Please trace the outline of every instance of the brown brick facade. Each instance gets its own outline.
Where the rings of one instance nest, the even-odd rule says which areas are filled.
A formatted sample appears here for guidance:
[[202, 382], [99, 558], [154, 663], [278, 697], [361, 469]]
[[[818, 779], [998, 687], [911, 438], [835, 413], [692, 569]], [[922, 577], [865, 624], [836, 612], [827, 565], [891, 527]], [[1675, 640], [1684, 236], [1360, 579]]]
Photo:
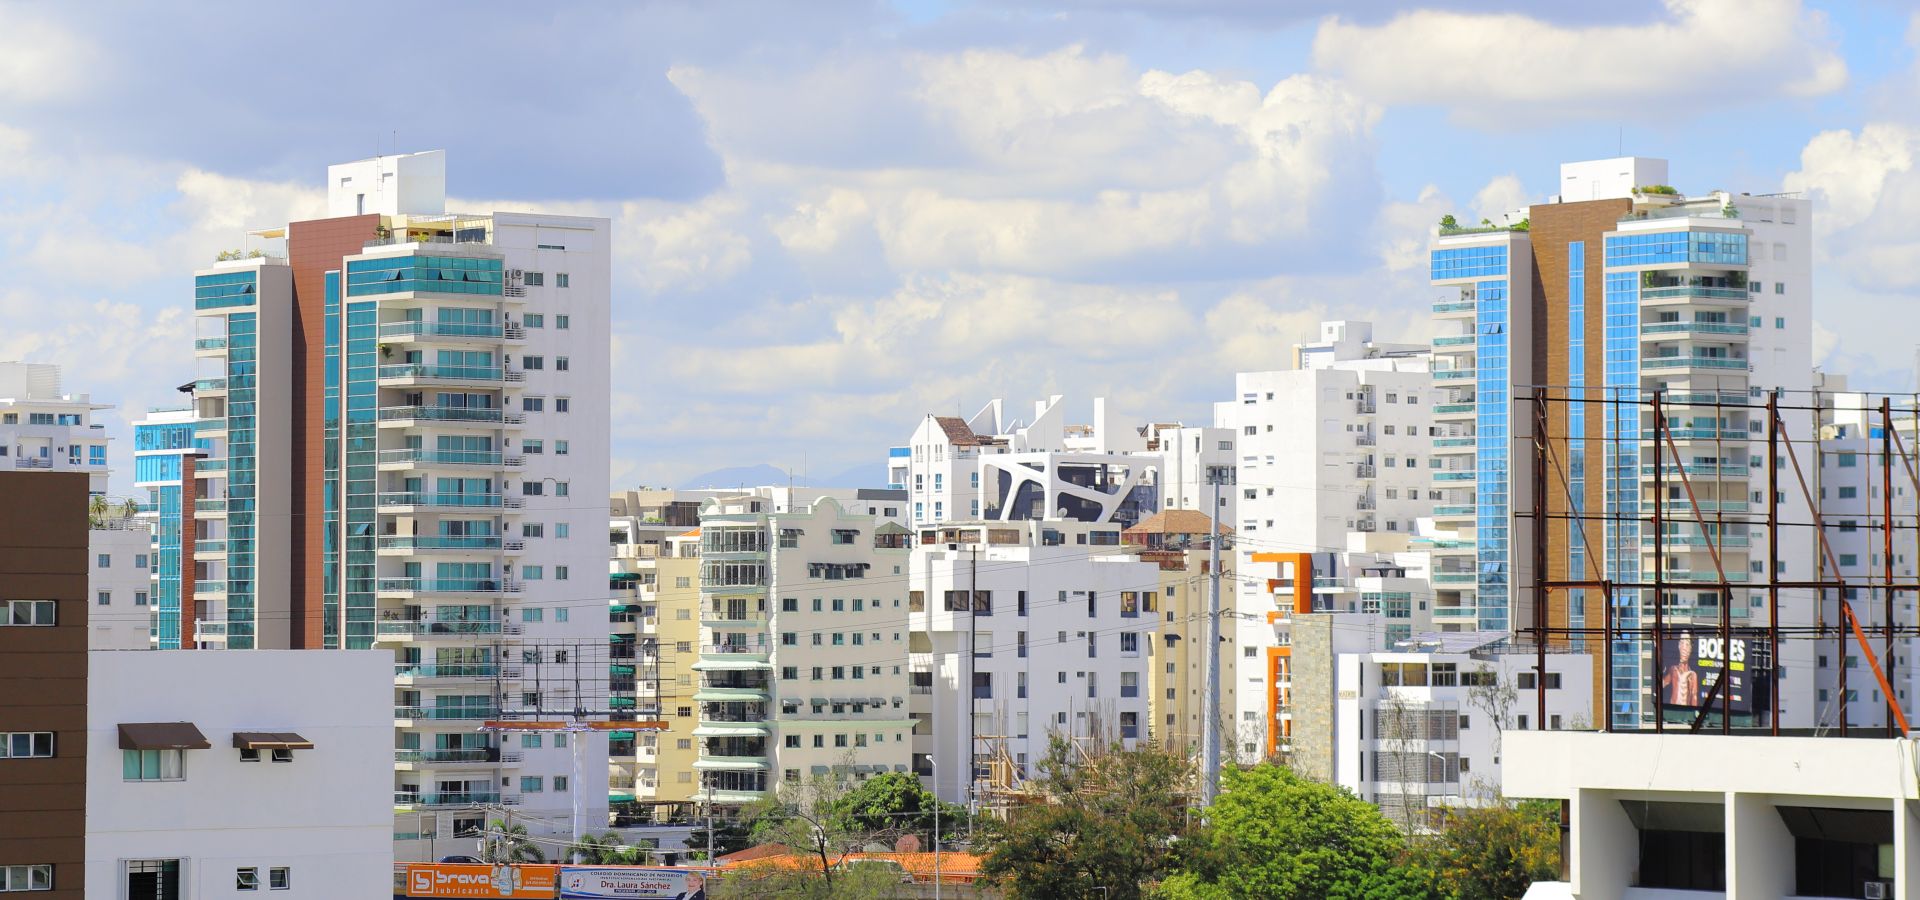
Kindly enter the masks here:
[[53, 600], [57, 602], [55, 627], [0, 626], [0, 732], [55, 732], [53, 759], [0, 759], [0, 865], [54, 865], [54, 890], [24, 896], [80, 900], [85, 894], [84, 869], [87, 730], [88, 558], [88, 476], [82, 472], [0, 472], [0, 546], [0, 600]]
[[290, 559], [290, 649], [321, 649], [324, 641], [323, 579], [324, 546], [325, 324], [325, 272], [343, 269], [343, 257], [360, 253], [367, 242], [377, 238], [378, 214], [291, 223], [288, 233], [288, 254], [293, 273], [294, 313], [292, 343], [292, 440], [295, 450], [292, 471], [294, 490], [292, 498], [293, 531]]

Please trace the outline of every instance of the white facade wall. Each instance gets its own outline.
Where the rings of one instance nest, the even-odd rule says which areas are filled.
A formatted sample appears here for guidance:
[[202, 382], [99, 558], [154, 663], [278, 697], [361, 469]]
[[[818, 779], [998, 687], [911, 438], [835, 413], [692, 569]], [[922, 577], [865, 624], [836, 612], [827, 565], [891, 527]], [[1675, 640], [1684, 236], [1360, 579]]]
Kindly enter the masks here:
[[89, 533], [89, 650], [146, 650], [152, 647], [152, 603], [151, 534], [147, 521], [122, 519], [110, 519], [110, 527], [92, 529]]
[[329, 218], [371, 214], [393, 215], [406, 214], [438, 214], [444, 212], [446, 191], [446, 154], [441, 150], [382, 156], [329, 166], [327, 178]]
[[[1216, 422], [1235, 430], [1237, 469], [1236, 570], [1244, 575], [1272, 572], [1273, 566], [1254, 563], [1254, 553], [1339, 553], [1348, 546], [1348, 533], [1412, 534], [1434, 506], [1427, 498], [1432, 450], [1428, 362], [1424, 353], [1406, 356], [1323, 360], [1319, 368], [1237, 374], [1234, 401], [1216, 404]], [[1290, 644], [1287, 620], [1263, 578], [1239, 578], [1235, 642], [1242, 657], [1234, 690], [1235, 718], [1243, 727], [1262, 731], [1268, 718], [1265, 665], [1245, 663], [1264, 659], [1266, 648]], [[1240, 735], [1241, 742], [1264, 746], [1264, 734]]]
[[1236, 440], [1237, 432], [1230, 427], [1193, 427], [1157, 428], [1158, 451], [1165, 460], [1161, 468], [1161, 510], [1184, 509], [1203, 511], [1223, 523], [1238, 522], [1239, 492], [1231, 481], [1220, 486], [1216, 505], [1213, 485], [1208, 482], [1208, 470], [1223, 467], [1231, 469], [1237, 466]]
[[[123, 897], [126, 860], [180, 859], [184, 898], [263, 896], [324, 899], [389, 896], [392, 876], [391, 807], [387, 799], [393, 728], [386, 709], [391, 688], [391, 655], [377, 651], [225, 653], [184, 651], [160, 653], [89, 653], [86, 864], [89, 896]], [[190, 721], [207, 737], [212, 749], [185, 751], [185, 780], [175, 782], [124, 782], [118, 724]], [[231, 738], [238, 731], [296, 732], [315, 743], [315, 749], [295, 751], [292, 763], [242, 762]], [[258, 868], [260, 892], [235, 891], [236, 868]], [[291, 889], [273, 893], [267, 887], [271, 867], [290, 868]]]
[[57, 365], [10, 362], [0, 362], [0, 466], [16, 470], [83, 471], [89, 473], [89, 491], [93, 494], [106, 494], [110, 472], [107, 457], [109, 440], [102, 425], [93, 424], [94, 413], [112, 407], [92, 402], [88, 394], [68, 395], [60, 394], [61, 372]]
[[[985, 785], [970, 782], [967, 762], [1002, 749], [1027, 778], [1035, 777], [1051, 733], [1103, 742], [1117, 738], [1129, 746], [1146, 737], [1149, 714], [1146, 694], [1161, 574], [1156, 564], [1080, 542], [1076, 538], [1106, 532], [1117, 543], [1118, 529], [1059, 522], [968, 523], [951, 529], [987, 532], [978, 543], [921, 543], [913, 552], [911, 589], [924, 599], [924, 609], [912, 613], [916, 683], [914, 714], [927, 720], [913, 739], [917, 761], [930, 756], [935, 766], [919, 768], [942, 799], [954, 802], [981, 800]], [[987, 591], [991, 597], [977, 602], [991, 614], [946, 609], [949, 592]], [[1046, 545], [1049, 533], [1061, 536], [1059, 545]], [[1134, 607], [1131, 615], [1122, 609], [1130, 594]], [[993, 544], [995, 533], [1012, 543]]]
[[[1335, 783], [1389, 810], [1397, 825], [1426, 828], [1418, 809], [1486, 803], [1501, 795], [1503, 735], [1539, 727], [1536, 691], [1531, 680], [1537, 659], [1532, 653], [1386, 652], [1340, 653], [1335, 664]], [[1592, 728], [1592, 658], [1585, 654], [1549, 653], [1548, 730]], [[1464, 685], [1463, 680], [1491, 676], [1498, 684], [1492, 692]], [[1395, 669], [1397, 684], [1389, 686], [1383, 669]]]

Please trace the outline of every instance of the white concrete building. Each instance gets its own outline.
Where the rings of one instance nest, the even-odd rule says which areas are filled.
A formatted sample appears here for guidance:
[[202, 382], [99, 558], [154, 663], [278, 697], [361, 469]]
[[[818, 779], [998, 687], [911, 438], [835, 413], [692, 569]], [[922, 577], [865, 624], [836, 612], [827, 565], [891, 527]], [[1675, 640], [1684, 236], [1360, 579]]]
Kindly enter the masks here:
[[1006, 521], [1060, 518], [1089, 522], [1118, 522], [1126, 528], [1160, 509], [1159, 486], [1163, 457], [1149, 450], [1145, 429], [1113, 424], [1102, 398], [1094, 399], [1092, 425], [1068, 424], [1060, 395], [1035, 404], [1031, 420], [1008, 419], [999, 400], [994, 400], [970, 419], [929, 415], [917, 427], [907, 446], [889, 449], [889, 481], [909, 492], [912, 527], [945, 522], [985, 520]]
[[907, 529], [866, 511], [867, 502], [900, 505], [899, 492], [877, 492], [888, 497], [869, 500], [823, 496], [794, 509], [757, 493], [710, 499], [701, 506], [700, 644], [696, 676], [698, 802], [732, 809], [827, 773], [860, 779], [886, 771], [905, 771], [911, 751], [907, 693]]
[[[1512, 645], [1506, 633], [1428, 632], [1408, 640], [1386, 641], [1379, 618], [1371, 615], [1300, 616], [1295, 625], [1293, 698], [1296, 728], [1294, 765], [1304, 772], [1330, 781], [1379, 806], [1403, 831], [1432, 831], [1445, 807], [1485, 804], [1502, 795], [1503, 735], [1538, 724], [1536, 656], [1529, 648]], [[1548, 730], [1585, 729], [1592, 727], [1592, 660], [1584, 654], [1548, 653], [1546, 681]]]
[[[1348, 534], [1414, 535], [1431, 515], [1432, 415], [1428, 353], [1423, 347], [1375, 343], [1368, 322], [1324, 322], [1320, 341], [1295, 348], [1301, 369], [1236, 374], [1236, 400], [1216, 404], [1215, 423], [1235, 431], [1237, 463], [1235, 542], [1239, 572], [1246, 576], [1272, 568], [1256, 564], [1256, 554], [1337, 554], [1348, 548]], [[1285, 745], [1272, 730], [1284, 727], [1285, 712], [1271, 705], [1286, 674], [1269, 669], [1286, 665], [1275, 649], [1287, 647], [1287, 604], [1276, 602], [1270, 583], [1244, 576], [1238, 586], [1235, 644], [1242, 657], [1234, 692], [1241, 748]], [[1330, 563], [1316, 565], [1316, 577], [1335, 578]]]
[[153, 585], [152, 563], [153, 541], [147, 522], [139, 519], [110, 516], [95, 523], [89, 532], [89, 586], [93, 607], [90, 611], [89, 648], [99, 650], [146, 650], [152, 648], [153, 608], [151, 593]]
[[1147, 737], [1150, 650], [1159, 627], [1160, 566], [1121, 549], [1118, 525], [1059, 521], [958, 523], [922, 529], [911, 559], [912, 661], [915, 769], [944, 801], [992, 804], [996, 789], [1036, 775], [1052, 734], [1101, 743], [1118, 740], [1130, 747]]
[[[1231, 427], [1149, 425], [1148, 451], [1160, 454], [1164, 460], [1160, 470], [1161, 510], [1196, 510], [1227, 523], [1238, 522], [1239, 491], [1231, 481], [1238, 459], [1235, 451], [1237, 434]], [[1217, 496], [1211, 478], [1221, 471], [1228, 473], [1227, 480], [1220, 485]]]
[[392, 874], [391, 808], [387, 795], [393, 728], [384, 708], [391, 689], [390, 656], [376, 652], [134, 653], [95, 651], [88, 658], [85, 867], [87, 896], [143, 900], [261, 895], [319, 900], [390, 895]]
[[1825, 897], [1920, 898], [1920, 787], [1914, 741], [1789, 737], [1517, 731], [1505, 735], [1505, 784], [1509, 797], [1564, 800], [1569, 813], [1565, 881], [1535, 883], [1525, 896], [1531, 900], [1555, 898], [1744, 898]]
[[21, 470], [87, 471], [93, 495], [106, 495], [110, 470], [108, 462], [109, 441], [103, 425], [93, 422], [94, 414], [113, 407], [93, 402], [88, 394], [61, 394], [61, 371], [57, 365], [0, 361], [0, 466]]

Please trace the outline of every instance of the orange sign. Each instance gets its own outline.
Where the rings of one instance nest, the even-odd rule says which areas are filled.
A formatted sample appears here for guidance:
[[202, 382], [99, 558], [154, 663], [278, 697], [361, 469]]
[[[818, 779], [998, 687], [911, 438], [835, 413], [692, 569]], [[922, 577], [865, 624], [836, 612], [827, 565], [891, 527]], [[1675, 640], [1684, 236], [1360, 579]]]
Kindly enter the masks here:
[[444, 864], [408, 864], [407, 869], [407, 897], [414, 898], [535, 898], [550, 900], [556, 897], [558, 867], [549, 865], [526, 865]]

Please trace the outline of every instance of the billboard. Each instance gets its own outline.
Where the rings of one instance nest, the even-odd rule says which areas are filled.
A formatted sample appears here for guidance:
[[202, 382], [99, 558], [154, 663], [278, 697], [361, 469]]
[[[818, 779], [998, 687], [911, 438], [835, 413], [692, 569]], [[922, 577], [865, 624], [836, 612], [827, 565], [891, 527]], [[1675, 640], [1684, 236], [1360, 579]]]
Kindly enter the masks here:
[[558, 867], [549, 865], [427, 864], [407, 864], [406, 879], [407, 896], [411, 898], [488, 898], [514, 900], [521, 898], [552, 900], [556, 897]]
[[560, 897], [581, 900], [705, 900], [705, 872], [685, 869], [625, 867], [604, 868], [562, 867], [560, 874]]
[[[1726, 708], [1736, 715], [1754, 713], [1756, 680], [1748, 666], [1752, 641], [1744, 637], [1723, 638], [1712, 634], [1680, 634], [1663, 639], [1661, 647], [1662, 660], [1659, 687], [1665, 708], [1697, 709], [1707, 704], [1708, 696], [1712, 695], [1711, 710]], [[1724, 676], [1727, 680], [1718, 694], [1713, 694], [1713, 685]]]

